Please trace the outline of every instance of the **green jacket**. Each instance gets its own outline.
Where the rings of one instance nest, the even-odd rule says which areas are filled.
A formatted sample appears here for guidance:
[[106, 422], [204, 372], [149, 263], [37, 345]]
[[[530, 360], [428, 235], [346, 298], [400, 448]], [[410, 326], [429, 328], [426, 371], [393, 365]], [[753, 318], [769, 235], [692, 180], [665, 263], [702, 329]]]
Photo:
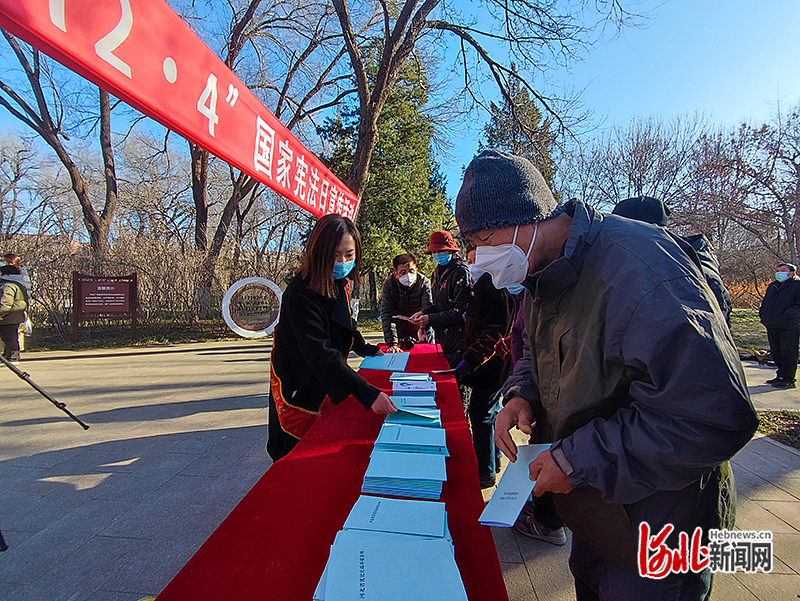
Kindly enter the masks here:
[[553, 442], [550, 453], [575, 488], [569, 495], [555, 495], [560, 514], [575, 535], [611, 561], [634, 570], [638, 527], [646, 520], [655, 534], [668, 522], [676, 526], [668, 545], [675, 549], [678, 533], [732, 525], [735, 495], [727, 461], [749, 441], [759, 422], [750, 400], [740, 361], [723, 316], [700, 270], [663, 229], [613, 216], [606, 217], [579, 202], [566, 207], [573, 220], [563, 256], [527, 279], [525, 305], [526, 349], [503, 390], [527, 398], [538, 417], [534, 435], [539, 441]]
[[0, 280], [0, 324], [20, 324], [25, 322], [26, 318], [26, 312], [28, 308], [27, 292], [21, 282], [16, 281], [15, 276], [3, 276]]

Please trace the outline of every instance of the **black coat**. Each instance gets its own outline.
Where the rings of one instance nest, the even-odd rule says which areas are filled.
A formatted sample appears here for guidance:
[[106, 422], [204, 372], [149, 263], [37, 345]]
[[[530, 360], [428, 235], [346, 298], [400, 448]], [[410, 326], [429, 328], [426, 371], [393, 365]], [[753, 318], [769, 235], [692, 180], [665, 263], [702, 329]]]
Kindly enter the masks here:
[[513, 300], [507, 292], [494, 287], [490, 274], [484, 273], [471, 289], [471, 299], [466, 310], [464, 331], [462, 343], [462, 359], [469, 364], [472, 371], [460, 379], [464, 385], [479, 389], [499, 389], [509, 374], [511, 365], [511, 356], [500, 357], [495, 352], [495, 347], [498, 341], [510, 333], [513, 318], [515, 314]]
[[434, 328], [436, 339], [445, 354], [460, 353], [464, 321], [463, 317], [471, 297], [470, 280], [469, 272], [466, 265], [461, 258], [455, 255], [447, 265], [438, 265], [434, 271], [431, 288], [433, 305], [422, 311], [429, 316], [430, 326]]
[[417, 278], [413, 286], [408, 287], [401, 285], [394, 276], [390, 275], [385, 281], [382, 288], [381, 309], [381, 318], [384, 337], [387, 346], [397, 345], [399, 337], [411, 337], [416, 338], [418, 326], [404, 320], [392, 320], [393, 315], [410, 316], [417, 312], [425, 309], [432, 305], [430, 281], [423, 274], [417, 274]]
[[761, 321], [765, 327], [773, 329], [795, 329], [800, 327], [800, 279], [796, 276], [784, 282], [773, 281], [767, 289], [759, 311]]
[[317, 411], [326, 394], [335, 405], [352, 395], [366, 408], [370, 408], [381, 391], [367, 382], [347, 365], [346, 358], [351, 349], [362, 356], [377, 354], [378, 347], [366, 344], [351, 317], [346, 279], [336, 280], [337, 299], [333, 299], [317, 294], [308, 289], [305, 281], [298, 274], [282, 295], [279, 323], [275, 331], [271, 360], [275, 376], [279, 379], [284, 399], [293, 405], [311, 411]]

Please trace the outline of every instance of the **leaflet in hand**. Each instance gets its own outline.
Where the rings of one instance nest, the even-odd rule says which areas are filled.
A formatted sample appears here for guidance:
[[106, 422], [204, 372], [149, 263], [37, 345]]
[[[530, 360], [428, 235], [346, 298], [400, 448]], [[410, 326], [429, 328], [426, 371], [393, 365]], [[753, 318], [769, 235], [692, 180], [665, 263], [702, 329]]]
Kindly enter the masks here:
[[480, 523], [487, 526], [504, 527], [509, 527], [513, 526], [536, 482], [530, 480], [529, 466], [541, 452], [549, 450], [551, 444], [535, 444], [533, 445], [518, 445], [517, 450], [517, 460], [507, 466], [490, 500], [479, 519]]
[[359, 369], [367, 369], [382, 370], [400, 372], [404, 371], [407, 365], [409, 359], [410, 353], [407, 352], [403, 353], [388, 353], [381, 355], [369, 356], [364, 358]]

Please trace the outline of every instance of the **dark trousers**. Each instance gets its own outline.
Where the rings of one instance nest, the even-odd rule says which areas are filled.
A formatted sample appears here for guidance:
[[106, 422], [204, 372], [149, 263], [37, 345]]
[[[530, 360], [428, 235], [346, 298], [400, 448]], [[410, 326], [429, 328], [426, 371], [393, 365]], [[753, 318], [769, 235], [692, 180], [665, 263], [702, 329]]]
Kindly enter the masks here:
[[1, 338], [5, 347], [3, 354], [3, 357], [7, 359], [16, 358], [19, 356], [20, 349], [19, 344], [19, 324], [0, 324], [0, 340]]
[[533, 515], [535, 520], [546, 528], [551, 529], [557, 529], [565, 526], [556, 509], [552, 492], [547, 492], [539, 497], [533, 497], [534, 509]]
[[478, 463], [479, 476], [482, 480], [489, 479], [495, 475], [499, 468], [497, 448], [494, 442], [494, 420], [501, 407], [502, 396], [500, 389], [484, 389], [472, 388], [471, 394], [469, 398], [468, 413], [472, 429], [473, 444]]
[[613, 566], [579, 539], [573, 535], [569, 566], [575, 580], [576, 601], [705, 601], [710, 597], [712, 576], [709, 568], [701, 572], [669, 577], [659, 580], [639, 576], [638, 574]]
[[788, 382], [794, 382], [796, 375], [798, 359], [798, 346], [800, 342], [800, 328], [782, 329], [767, 328], [767, 332], [770, 348], [771, 356], [777, 367], [777, 377]]

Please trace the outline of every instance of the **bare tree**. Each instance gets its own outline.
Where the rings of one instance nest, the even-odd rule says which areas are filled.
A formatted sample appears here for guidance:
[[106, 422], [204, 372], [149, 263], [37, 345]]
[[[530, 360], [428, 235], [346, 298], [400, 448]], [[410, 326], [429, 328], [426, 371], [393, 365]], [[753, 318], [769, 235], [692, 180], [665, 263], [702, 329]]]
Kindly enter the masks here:
[[0, 79], [0, 104], [14, 116], [36, 133], [52, 148], [67, 171], [70, 178], [72, 189], [80, 204], [93, 253], [100, 265], [107, 258], [110, 229], [117, 203], [116, 176], [111, 138], [110, 114], [111, 110], [109, 94], [99, 89], [99, 118], [98, 127], [105, 179], [105, 199], [99, 212], [95, 209], [86, 179], [63, 142], [70, 140], [64, 125], [64, 116], [69, 109], [65, 106], [57, 84], [51, 74], [48, 61], [42, 58], [38, 50], [22, 46], [15, 37], [3, 31], [4, 36], [23, 71], [28, 88], [23, 91], [19, 82], [17, 87], [5, 79]]
[[[489, 0], [481, 5], [481, 16], [467, 20], [451, 6], [439, 0], [409, 0], [396, 4], [370, 0], [357, 0], [350, 5], [344, 0], [332, 0], [339, 20], [357, 85], [360, 110], [360, 128], [354, 159], [347, 182], [353, 192], [359, 197], [366, 187], [370, 162], [377, 138], [377, 121], [403, 66], [411, 55], [433, 45], [441, 35], [453, 36], [460, 51], [458, 59], [463, 78], [462, 95], [484, 106], [479, 89], [484, 68], [510, 108], [511, 115], [524, 129], [528, 125], [518, 113], [517, 101], [520, 95], [513, 93], [511, 82], [515, 82], [541, 104], [556, 126], [567, 125], [566, 116], [555, 108], [554, 101], [531, 84], [535, 72], [554, 62], [569, 59], [589, 41], [590, 31], [583, 23], [585, 4], [579, 3], [563, 7], [549, 0]], [[609, 19], [619, 24], [628, 18], [619, 2], [602, 0], [593, 4], [601, 15], [601, 21]], [[379, 51], [377, 72], [368, 74], [364, 53], [367, 47], [377, 47]]]

